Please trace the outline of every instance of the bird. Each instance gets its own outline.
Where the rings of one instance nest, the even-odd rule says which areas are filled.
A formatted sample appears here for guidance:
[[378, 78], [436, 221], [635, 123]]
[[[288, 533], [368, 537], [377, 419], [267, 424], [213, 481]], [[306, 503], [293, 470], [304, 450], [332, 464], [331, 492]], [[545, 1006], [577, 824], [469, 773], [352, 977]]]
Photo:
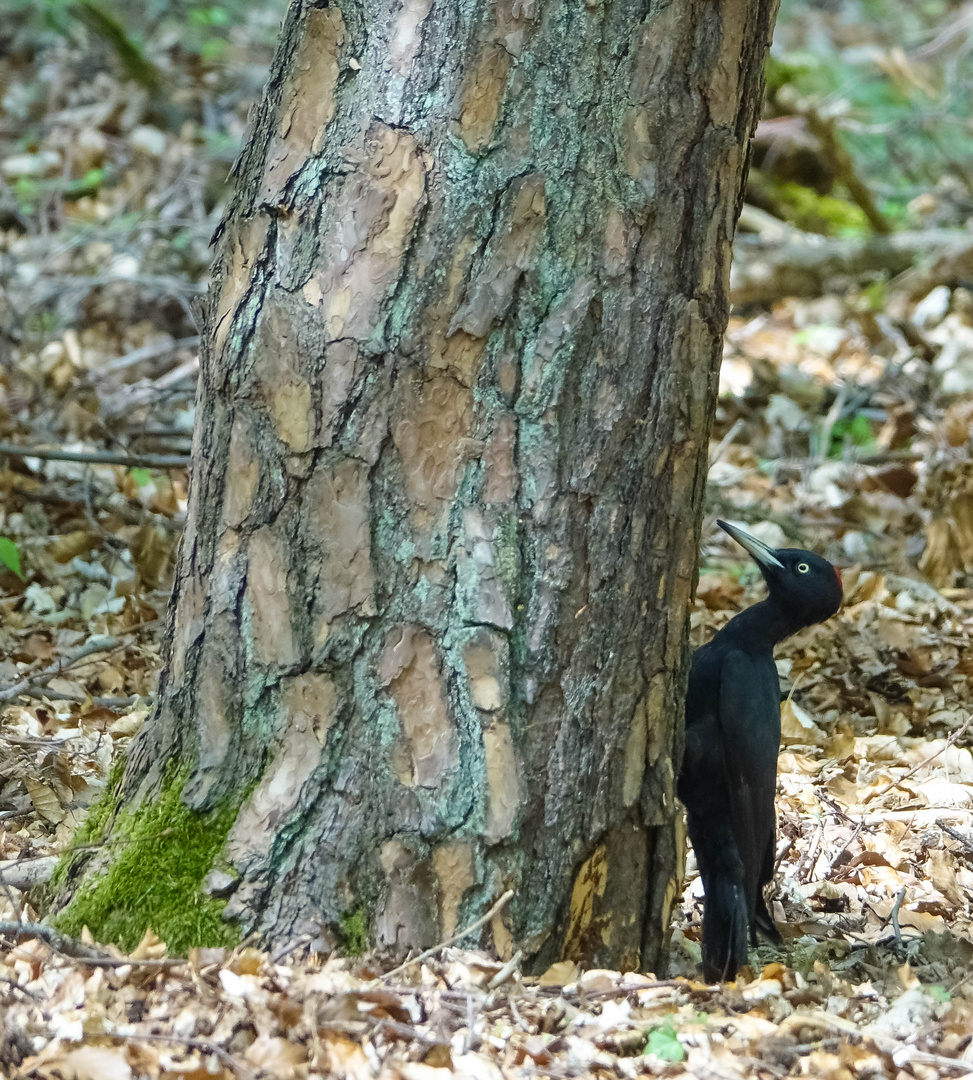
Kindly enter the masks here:
[[773, 654], [774, 646], [803, 628], [825, 621], [838, 612], [844, 594], [839, 568], [807, 549], [773, 548], [737, 526], [718, 520], [718, 526], [753, 556], [769, 590], [766, 598], [737, 614], [693, 655], [686, 696], [684, 753], [676, 791], [686, 810], [688, 831], [703, 884], [702, 967], [707, 982], [729, 981], [748, 961], [748, 940], [755, 945], [757, 931], [779, 945], [782, 940], [764, 898], [764, 886], [774, 878], [776, 843], [775, 796], [780, 733], [780, 685]]

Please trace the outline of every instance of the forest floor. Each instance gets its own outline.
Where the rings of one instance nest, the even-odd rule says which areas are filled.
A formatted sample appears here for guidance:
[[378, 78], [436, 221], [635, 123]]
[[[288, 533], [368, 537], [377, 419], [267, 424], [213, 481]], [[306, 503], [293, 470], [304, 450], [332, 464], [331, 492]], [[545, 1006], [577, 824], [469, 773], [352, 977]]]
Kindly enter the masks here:
[[780, 843], [775, 908], [786, 946], [758, 948], [747, 976], [720, 988], [698, 982], [700, 888], [690, 856], [685, 893], [675, 912], [668, 970], [653, 975], [579, 970], [567, 962], [534, 979], [458, 942], [391, 974], [363, 960], [201, 949], [176, 959], [150, 934], [130, 956], [83, 948], [10, 925], [36, 918], [27, 887], [64, 848], [151, 707], [172, 564], [184, 517], [198, 343], [188, 304], [205, 283], [209, 236], [220, 218], [226, 173], [266, 60], [251, 28], [216, 73], [173, 48], [156, 54], [180, 117], [156, 115], [151, 94], [112, 75], [110, 57], [91, 78], [88, 54], [69, 40], [0, 49], [0, 627], [0, 913], [0, 1075], [28, 1078], [381, 1077], [426, 1080], [511, 1076], [888, 1077], [973, 1076], [973, 746], [970, 635], [973, 624], [973, 296], [948, 273], [845, 276], [820, 295], [736, 309], [728, 330], [692, 633], [697, 644], [762, 593], [757, 570], [714, 525], [716, 517], [737, 521], [773, 545], [812, 547], [843, 567], [846, 602], [838, 617], [785, 643], [778, 662], [786, 692], [778, 799]]

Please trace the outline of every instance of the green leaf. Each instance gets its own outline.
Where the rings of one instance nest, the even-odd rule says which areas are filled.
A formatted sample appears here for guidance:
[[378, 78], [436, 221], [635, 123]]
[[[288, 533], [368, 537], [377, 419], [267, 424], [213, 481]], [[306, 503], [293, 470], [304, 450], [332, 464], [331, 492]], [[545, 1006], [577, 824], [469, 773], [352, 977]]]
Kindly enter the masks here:
[[223, 39], [214, 37], [204, 41], [200, 49], [200, 56], [204, 63], [214, 64], [223, 58], [227, 51], [228, 45]]
[[133, 480], [139, 488], [144, 487], [153, 481], [149, 469], [139, 467], [130, 469], [130, 474]]
[[22, 579], [20, 553], [16, 544], [11, 540], [4, 537], [0, 537], [0, 562], [15, 574]]
[[944, 987], [940, 985], [934, 984], [926, 988], [929, 995], [935, 1002], [944, 1004], [950, 1002], [951, 998], [950, 992]]
[[673, 1062], [682, 1062], [686, 1056], [685, 1050], [680, 1042], [675, 1028], [670, 1021], [660, 1026], [653, 1028], [649, 1033], [647, 1042], [643, 1054], [652, 1054], [664, 1061]]
[[103, 168], [92, 168], [87, 171], [84, 176], [71, 181], [66, 186], [66, 190], [71, 194], [78, 195], [97, 192], [105, 180], [105, 172]]
[[834, 457], [840, 456], [846, 442], [862, 450], [872, 450], [876, 445], [876, 440], [872, 432], [871, 423], [863, 413], [859, 412], [852, 417], [838, 420], [832, 428], [829, 456]]
[[876, 279], [863, 289], [862, 295], [868, 307], [872, 312], [879, 313], [884, 312], [886, 306], [887, 294], [887, 283], [881, 279]]

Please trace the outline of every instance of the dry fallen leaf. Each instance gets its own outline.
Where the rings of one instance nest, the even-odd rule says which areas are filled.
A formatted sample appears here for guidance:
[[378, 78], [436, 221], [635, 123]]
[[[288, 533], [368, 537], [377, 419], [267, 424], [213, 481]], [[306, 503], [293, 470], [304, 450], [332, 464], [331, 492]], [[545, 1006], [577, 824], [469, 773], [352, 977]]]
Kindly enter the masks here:
[[66, 1080], [132, 1080], [132, 1070], [122, 1048], [83, 1046], [67, 1053], [56, 1063], [56, 1067]]

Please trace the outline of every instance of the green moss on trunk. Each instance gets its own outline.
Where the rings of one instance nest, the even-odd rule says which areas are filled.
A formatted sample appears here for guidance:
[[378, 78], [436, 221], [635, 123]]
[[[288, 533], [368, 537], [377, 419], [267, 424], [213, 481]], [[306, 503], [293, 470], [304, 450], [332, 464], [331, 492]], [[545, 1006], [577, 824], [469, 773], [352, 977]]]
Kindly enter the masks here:
[[[88, 873], [78, 891], [52, 921], [64, 933], [77, 936], [86, 925], [96, 940], [115, 943], [127, 951], [135, 947], [149, 927], [167, 943], [171, 954], [183, 954], [192, 946], [233, 945], [239, 938], [239, 930], [221, 918], [226, 900], [212, 898], [202, 891], [202, 882], [215, 863], [239, 808], [235, 802], [214, 813], [203, 814], [187, 808], [180, 798], [188, 773], [181, 771], [168, 775], [158, 797], [116, 817], [109, 842], [114, 854], [104, 875]], [[97, 840], [117, 801], [117, 784], [111, 784], [80, 830], [74, 847]], [[72, 853], [67, 853], [58, 870], [64, 880]]]
[[362, 956], [367, 950], [369, 946], [369, 937], [366, 913], [362, 908], [347, 910], [341, 917], [340, 924], [342, 938], [341, 943], [342, 951], [345, 955], [355, 957]]

